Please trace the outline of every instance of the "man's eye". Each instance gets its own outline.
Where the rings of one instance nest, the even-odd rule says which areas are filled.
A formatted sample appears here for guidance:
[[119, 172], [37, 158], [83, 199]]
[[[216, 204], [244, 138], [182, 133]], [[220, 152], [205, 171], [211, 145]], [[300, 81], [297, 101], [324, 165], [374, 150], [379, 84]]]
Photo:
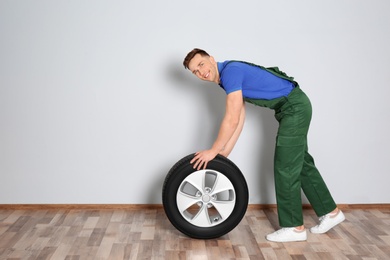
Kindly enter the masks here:
[[202, 67], [204, 64], [205, 63], [201, 63], [200, 66]]

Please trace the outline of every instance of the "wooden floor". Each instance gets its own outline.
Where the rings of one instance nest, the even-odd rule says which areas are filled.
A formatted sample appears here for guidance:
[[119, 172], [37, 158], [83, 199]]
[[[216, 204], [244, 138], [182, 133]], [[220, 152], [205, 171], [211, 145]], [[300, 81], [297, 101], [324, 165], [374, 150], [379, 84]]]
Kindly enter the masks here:
[[[230, 233], [218, 239], [208, 240], [199, 240], [191, 239], [183, 235], [174, 228], [167, 219], [161, 206], [149, 209], [106, 209], [100, 210], [60, 209], [26, 210], [0, 210], [0, 259], [161, 259], [207, 259], [211, 260], [222, 259], [346, 259], [390, 259], [390, 209], [343, 209], [347, 219], [341, 224], [326, 234], [319, 235], [308, 233], [308, 242], [278, 243], [272, 243], [265, 240], [265, 235], [273, 231], [277, 226], [277, 217], [275, 209], [267, 209], [249, 208], [242, 222]], [[312, 210], [306, 209], [304, 213], [306, 227], [313, 226], [316, 222], [317, 218]]]

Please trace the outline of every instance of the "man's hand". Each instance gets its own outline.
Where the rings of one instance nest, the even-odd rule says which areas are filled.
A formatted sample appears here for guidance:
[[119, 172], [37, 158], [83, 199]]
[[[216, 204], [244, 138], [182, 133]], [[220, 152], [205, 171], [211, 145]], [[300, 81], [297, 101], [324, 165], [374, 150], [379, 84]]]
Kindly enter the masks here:
[[202, 165], [204, 170], [205, 169], [206, 169], [208, 162], [212, 160], [217, 156], [218, 152], [217, 152], [212, 149], [208, 150], [201, 151], [196, 153], [194, 157], [190, 162], [190, 164], [194, 164], [193, 167], [193, 168], [198, 170], [202, 169]]

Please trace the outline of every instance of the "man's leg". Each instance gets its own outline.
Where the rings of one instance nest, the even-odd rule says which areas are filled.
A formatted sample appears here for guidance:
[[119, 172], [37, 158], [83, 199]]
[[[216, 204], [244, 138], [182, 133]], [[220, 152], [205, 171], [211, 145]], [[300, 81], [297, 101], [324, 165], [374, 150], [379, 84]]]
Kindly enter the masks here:
[[306, 150], [304, 158], [304, 162], [301, 175], [301, 182], [302, 188], [305, 194], [317, 215], [318, 216], [322, 216], [334, 210], [337, 206], [332, 197], [324, 181], [315, 165], [313, 158]]
[[275, 110], [275, 117], [279, 123], [279, 127], [277, 135], [274, 163], [275, 186], [279, 221], [279, 225], [283, 228], [273, 233], [266, 236], [267, 240], [278, 242], [297, 241], [304, 241], [307, 237], [305, 228], [302, 231], [303, 221], [301, 195], [301, 174], [304, 160], [306, 143], [306, 137], [311, 117], [311, 107], [310, 102], [301, 90], [296, 87], [287, 98], [285, 103], [279, 108]]
[[279, 123], [279, 127], [277, 135], [274, 163], [275, 183], [276, 195], [279, 219], [279, 223], [281, 227], [294, 227], [303, 225], [301, 194], [301, 174], [304, 162], [306, 146], [306, 140], [311, 118], [311, 106], [310, 101], [304, 93], [299, 88], [295, 88], [287, 98], [287, 102], [274, 114]]
[[310, 231], [313, 233], [325, 233], [329, 230], [345, 220], [344, 214], [338, 209], [336, 204], [333, 199], [325, 183], [315, 165], [312, 157], [306, 150], [305, 156], [305, 160], [304, 165], [302, 170], [301, 181], [302, 188], [305, 194], [313, 208], [316, 213], [320, 218], [319, 224], [311, 228]]

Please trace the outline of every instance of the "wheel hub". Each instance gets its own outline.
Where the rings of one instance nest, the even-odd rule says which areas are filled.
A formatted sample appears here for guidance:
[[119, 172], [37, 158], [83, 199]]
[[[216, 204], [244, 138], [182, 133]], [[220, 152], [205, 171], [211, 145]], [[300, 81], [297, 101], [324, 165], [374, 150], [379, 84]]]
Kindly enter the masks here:
[[210, 195], [206, 194], [202, 196], [202, 200], [204, 203], [208, 203], [211, 199]]

